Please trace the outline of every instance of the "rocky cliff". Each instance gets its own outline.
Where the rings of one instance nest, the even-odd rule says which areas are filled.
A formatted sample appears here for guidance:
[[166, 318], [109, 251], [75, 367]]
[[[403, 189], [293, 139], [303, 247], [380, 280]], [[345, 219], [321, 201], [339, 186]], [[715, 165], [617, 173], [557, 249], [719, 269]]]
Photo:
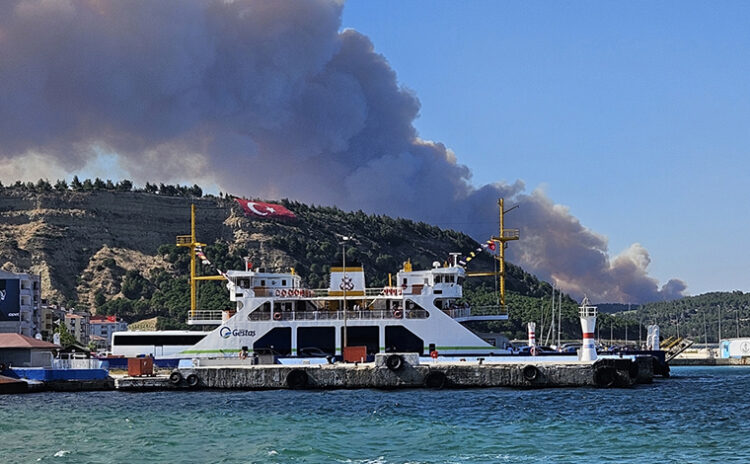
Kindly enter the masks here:
[[[472, 252], [478, 244], [464, 234], [406, 220], [365, 214], [361, 212], [347, 213], [335, 208], [310, 206], [293, 202], [283, 202], [298, 218], [292, 221], [255, 220], [245, 216], [237, 203], [231, 199], [208, 196], [201, 197], [171, 196], [140, 191], [121, 192], [108, 190], [34, 192], [27, 188], [0, 188], [0, 268], [13, 272], [32, 272], [42, 275], [43, 297], [51, 302], [81, 304], [93, 309], [105, 302], [120, 298], [154, 304], [154, 289], [158, 289], [165, 274], [185, 280], [185, 250], [174, 250], [175, 236], [190, 233], [190, 205], [195, 203], [197, 211], [197, 234], [200, 241], [218, 247], [211, 250], [215, 260], [236, 267], [240, 256], [249, 256], [255, 266], [273, 270], [293, 268], [313, 287], [324, 286], [330, 265], [341, 261], [340, 235], [353, 235], [357, 238], [347, 249], [347, 260], [361, 262], [371, 285], [385, 284], [389, 272], [395, 274], [404, 260], [411, 259], [416, 268], [430, 267], [434, 261], [443, 262], [451, 252]], [[509, 289], [537, 297], [544, 293], [543, 284], [512, 265], [509, 270]], [[473, 269], [492, 270], [492, 260], [485, 254], [472, 262]], [[129, 278], [131, 286], [146, 286], [136, 292], [126, 290]], [[221, 255], [231, 256], [233, 260], [225, 260]], [[158, 308], [153, 308], [153, 314], [161, 314]]]
[[220, 240], [235, 243], [235, 235], [249, 239], [241, 230], [242, 219], [231, 203], [219, 198], [196, 198], [172, 197], [142, 192], [114, 192], [110, 191], [34, 193], [6, 190], [0, 194], [0, 266], [5, 270], [14, 272], [27, 271], [42, 275], [43, 296], [50, 300], [78, 300], [79, 282], [83, 279], [106, 285], [117, 279], [110, 270], [101, 266], [103, 260], [114, 259], [124, 270], [135, 269], [147, 271], [153, 267], [169, 267], [157, 254], [158, 246], [174, 243], [176, 235], [190, 234], [190, 204], [195, 203], [198, 211], [200, 239], [209, 244]]

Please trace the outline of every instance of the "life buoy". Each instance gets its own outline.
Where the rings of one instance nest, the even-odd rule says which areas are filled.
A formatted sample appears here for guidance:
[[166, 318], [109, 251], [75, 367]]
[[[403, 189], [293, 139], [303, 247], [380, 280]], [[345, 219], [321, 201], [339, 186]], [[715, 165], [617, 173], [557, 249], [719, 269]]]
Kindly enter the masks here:
[[279, 297], [280, 295], [281, 297], [281, 291], [278, 289], [276, 289], [275, 292], [275, 296]]
[[386, 366], [389, 370], [393, 371], [397, 371], [403, 368], [404, 360], [400, 355], [394, 354], [390, 355], [386, 358]]
[[197, 375], [193, 373], [188, 375], [186, 379], [188, 386], [192, 387], [196, 387], [199, 383], [199, 379]]
[[285, 297], [287, 296], [287, 292], [286, 289], [281, 289], [280, 294], [281, 292], [281, 297]]
[[537, 379], [539, 375], [539, 371], [537, 367], [533, 365], [527, 365], [523, 367], [522, 372], [524, 379], [531, 382]]
[[400, 310], [395, 310], [393, 313], [394, 318], [400, 319], [402, 316], [402, 314]]
[[431, 370], [424, 376], [424, 383], [425, 387], [435, 389], [441, 389], [447, 384], [447, 378], [444, 372]]
[[282, 314], [279, 312], [275, 312], [273, 316], [274, 320], [278, 321], [282, 319]]
[[179, 371], [175, 371], [170, 374], [169, 378], [169, 382], [173, 385], [177, 385], [184, 379]]
[[287, 374], [286, 379], [286, 383], [288, 387], [293, 388], [300, 388], [305, 386], [308, 382], [308, 376], [307, 372], [301, 369], [293, 369]]
[[437, 359], [439, 355], [438, 351], [436, 350], [432, 350], [430, 353], [430, 357], [433, 359]]
[[536, 346], [532, 346], [529, 351], [531, 356], [536, 356], [537, 354], [537, 350]]

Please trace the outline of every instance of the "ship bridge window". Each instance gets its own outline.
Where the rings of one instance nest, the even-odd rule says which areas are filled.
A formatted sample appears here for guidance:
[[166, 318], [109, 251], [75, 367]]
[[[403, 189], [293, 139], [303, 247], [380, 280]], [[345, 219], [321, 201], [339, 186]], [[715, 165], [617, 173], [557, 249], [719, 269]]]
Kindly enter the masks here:
[[440, 274], [436, 275], [435, 274], [434, 280], [435, 284], [442, 283], [443, 277], [442, 279], [442, 275], [438, 275]]
[[455, 281], [455, 275], [446, 275], [445, 278], [445, 282], [448, 283], [454, 283]]
[[287, 285], [287, 281], [284, 279], [282, 279], [281, 284], [282, 286], [286, 286]]
[[237, 281], [239, 287], [245, 289], [250, 288], [250, 279], [248, 278], [242, 278]]
[[266, 281], [265, 280], [261, 280], [260, 282], [260, 286], [263, 287], [267, 286], [266, 285]]
[[465, 277], [458, 277], [457, 280], [457, 284], [463, 286], [464, 278]]
[[408, 285], [408, 281], [407, 278], [403, 278], [403, 282], [402, 284], [403, 286], [407, 286]]

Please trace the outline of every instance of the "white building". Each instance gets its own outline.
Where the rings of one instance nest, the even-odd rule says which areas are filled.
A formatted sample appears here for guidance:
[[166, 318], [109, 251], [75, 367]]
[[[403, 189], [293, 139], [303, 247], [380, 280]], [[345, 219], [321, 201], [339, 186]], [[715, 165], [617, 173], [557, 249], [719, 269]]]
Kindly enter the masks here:
[[119, 331], [128, 331], [128, 324], [115, 316], [92, 316], [89, 321], [89, 331], [90, 335], [100, 337], [106, 340], [106, 350], [110, 350], [112, 342], [112, 333]]
[[41, 280], [39, 275], [28, 274], [22, 273], [18, 274], [0, 271], [0, 333], [15, 333], [33, 337], [41, 331]]

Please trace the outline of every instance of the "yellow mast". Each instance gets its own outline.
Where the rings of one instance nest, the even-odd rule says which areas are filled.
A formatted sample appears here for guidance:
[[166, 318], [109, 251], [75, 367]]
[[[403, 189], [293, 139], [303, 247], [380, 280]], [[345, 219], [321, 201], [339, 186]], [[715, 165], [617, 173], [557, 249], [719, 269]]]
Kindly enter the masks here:
[[191, 204], [191, 235], [176, 236], [176, 245], [179, 247], [188, 247], [190, 255], [190, 287], [191, 293], [190, 312], [190, 316], [194, 318], [197, 307], [197, 282], [200, 280], [224, 280], [224, 277], [219, 275], [215, 276], [196, 276], [196, 255], [195, 251], [198, 246], [202, 247], [207, 245], [196, 241], [195, 214], [195, 204]]
[[[504, 215], [507, 211], [504, 210], [504, 198], [498, 199], [499, 213], [499, 237], [493, 237], [492, 240], [500, 245], [499, 254], [497, 259], [499, 260], [499, 273], [500, 295], [500, 304], [503, 309], [506, 307], [505, 292], [505, 265], [504, 260], [505, 254], [506, 242], [520, 239], [520, 233], [519, 229], [504, 229]], [[514, 206], [511, 210], [516, 207]]]
[[498, 275], [500, 291], [500, 305], [503, 310], [506, 306], [505, 293], [505, 249], [508, 241], [517, 240], [520, 238], [520, 231], [517, 229], [504, 229], [504, 214], [518, 207], [515, 206], [506, 211], [504, 209], [504, 198], [498, 199], [499, 213], [499, 236], [490, 238], [492, 241], [499, 244], [499, 253], [496, 258], [499, 262], [499, 272], [478, 272], [466, 273], [469, 277], [492, 276]]

